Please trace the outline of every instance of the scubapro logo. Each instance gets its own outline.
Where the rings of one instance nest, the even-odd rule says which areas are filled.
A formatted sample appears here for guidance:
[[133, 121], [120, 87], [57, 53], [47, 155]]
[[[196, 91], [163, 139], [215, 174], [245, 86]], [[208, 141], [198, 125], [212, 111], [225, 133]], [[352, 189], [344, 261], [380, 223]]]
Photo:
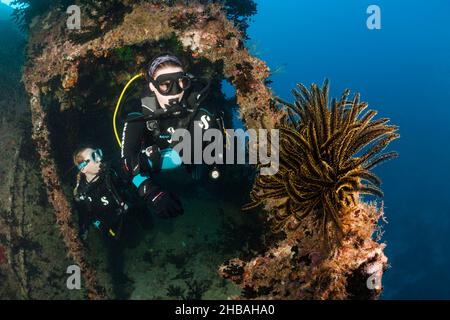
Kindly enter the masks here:
[[202, 129], [207, 130], [209, 129], [209, 121], [211, 121], [211, 118], [207, 115], [203, 115], [200, 120], [202, 121], [198, 123], [200, 124], [199, 125]]
[[[171, 136], [175, 133], [175, 129], [173, 127], [169, 127], [167, 130], [167, 131]], [[168, 138], [168, 143], [172, 143], [172, 138], [170, 138], [169, 140]]]
[[101, 201], [104, 206], [108, 206], [109, 204], [109, 202], [106, 196], [103, 196], [101, 199]]

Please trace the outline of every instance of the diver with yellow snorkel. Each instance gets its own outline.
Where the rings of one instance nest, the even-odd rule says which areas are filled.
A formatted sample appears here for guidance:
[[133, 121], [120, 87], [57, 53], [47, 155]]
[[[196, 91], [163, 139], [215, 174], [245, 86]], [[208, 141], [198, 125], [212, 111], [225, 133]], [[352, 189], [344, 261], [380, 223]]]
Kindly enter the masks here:
[[[149, 91], [145, 97], [130, 102], [132, 108], [138, 107], [142, 111], [129, 114], [123, 129], [121, 141], [117, 140], [121, 146], [121, 157], [124, 170], [141, 197], [145, 199], [148, 206], [161, 218], [169, 218], [181, 215], [184, 211], [180, 200], [176, 195], [159, 187], [153, 180], [152, 175], [160, 171], [175, 169], [182, 165], [182, 155], [173, 149], [175, 143], [172, 139], [172, 134], [178, 129], [185, 129], [193, 133], [195, 125], [199, 125], [203, 131], [214, 128], [224, 131], [223, 118], [214, 111], [201, 106], [208, 93], [210, 83], [204, 83], [185, 72], [184, 67], [180, 59], [170, 53], [155, 57], [149, 65], [146, 71], [146, 78]], [[218, 178], [220, 172], [214, 165], [210, 171], [210, 175], [213, 179]], [[188, 166], [196, 174], [201, 170], [202, 165]], [[118, 140], [117, 130], [115, 136]]]
[[[123, 241], [120, 241], [131, 216], [138, 219], [145, 229], [148, 222], [145, 217], [149, 217], [147, 208], [151, 210], [160, 218], [172, 218], [183, 214], [184, 210], [181, 202], [175, 194], [160, 187], [154, 181], [154, 173], [174, 169], [184, 165], [197, 177], [203, 165], [183, 163], [183, 151], [175, 151], [172, 135], [178, 129], [185, 129], [190, 133], [195, 132], [194, 127], [198, 125], [203, 133], [210, 129], [218, 129], [224, 133], [223, 118], [214, 111], [202, 105], [208, 93], [210, 82], [197, 79], [185, 72], [181, 61], [175, 56], [167, 54], [156, 57], [149, 65], [146, 76], [149, 92], [143, 98], [131, 100], [127, 103], [127, 107], [142, 111], [128, 114], [120, 140], [117, 132], [116, 118], [123, 97], [130, 84], [143, 75], [134, 76], [126, 85], [119, 99], [113, 118], [116, 138], [121, 148], [121, 161], [124, 175], [113, 168], [112, 163], [104, 161], [102, 149], [86, 146], [79, 148], [73, 155], [74, 167], [78, 169], [77, 182], [74, 191], [74, 203], [79, 216], [79, 236], [86, 245], [89, 227], [94, 227], [100, 232], [108, 249], [111, 270], [119, 280], [115, 286], [118, 296], [122, 296], [122, 292], [128, 280], [123, 271]], [[212, 179], [217, 179], [220, 175], [220, 170], [213, 164], [209, 173]], [[146, 208], [140, 205], [144, 201]]]

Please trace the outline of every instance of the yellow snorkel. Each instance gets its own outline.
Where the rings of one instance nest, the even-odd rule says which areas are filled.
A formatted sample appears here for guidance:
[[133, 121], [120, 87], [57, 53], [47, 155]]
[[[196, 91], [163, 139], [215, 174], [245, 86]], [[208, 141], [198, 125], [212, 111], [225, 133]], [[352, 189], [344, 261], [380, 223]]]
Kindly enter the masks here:
[[117, 131], [116, 120], [117, 114], [119, 110], [121, 102], [129, 86], [137, 79], [145, 75], [144, 73], [141, 73], [135, 76], [130, 80], [128, 82], [124, 88], [118, 100], [113, 117], [113, 127], [115, 136], [117, 141], [120, 148], [122, 147], [118, 132]]

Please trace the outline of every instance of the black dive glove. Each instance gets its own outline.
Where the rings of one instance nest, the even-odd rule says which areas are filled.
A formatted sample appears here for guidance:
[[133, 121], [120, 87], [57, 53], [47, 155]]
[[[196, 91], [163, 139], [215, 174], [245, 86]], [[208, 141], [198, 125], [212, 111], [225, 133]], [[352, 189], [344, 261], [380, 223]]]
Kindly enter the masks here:
[[154, 210], [156, 215], [161, 218], [166, 219], [175, 217], [183, 214], [184, 210], [181, 202], [177, 196], [173, 193], [160, 190], [147, 198], [147, 204]]

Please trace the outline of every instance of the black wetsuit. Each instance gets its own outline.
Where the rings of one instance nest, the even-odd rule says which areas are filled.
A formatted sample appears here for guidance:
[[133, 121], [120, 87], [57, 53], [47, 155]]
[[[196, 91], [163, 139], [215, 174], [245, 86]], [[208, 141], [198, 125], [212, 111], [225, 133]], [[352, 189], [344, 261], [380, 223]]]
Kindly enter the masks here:
[[[177, 168], [183, 164], [182, 160], [183, 154], [179, 154], [173, 147], [177, 142], [172, 140], [172, 135], [174, 131], [181, 128], [189, 131], [193, 142], [194, 137], [194, 126], [199, 125], [202, 133], [211, 128], [220, 129], [223, 133], [223, 118], [213, 108], [202, 105], [210, 85], [195, 81], [189, 90], [184, 93], [182, 100], [178, 107], [183, 111], [172, 115], [169, 107], [167, 110], [168, 116], [156, 120], [129, 122], [125, 124], [122, 136], [122, 147], [121, 154], [125, 171], [132, 180], [133, 184], [138, 188], [141, 197], [155, 196], [156, 192], [153, 187], [151, 176], [152, 172]], [[151, 115], [161, 109], [155, 97], [151, 95], [140, 100], [131, 100], [128, 105], [135, 110], [141, 109], [141, 112], [135, 112], [128, 115], [128, 120]], [[148, 146], [152, 148], [151, 155], [143, 152]], [[192, 147], [191, 162], [193, 159], [194, 146]]]
[[130, 281], [124, 272], [123, 260], [124, 248], [124, 241], [117, 241], [127, 234], [128, 237], [130, 232], [123, 232], [131, 215], [136, 216], [138, 214], [141, 224], [146, 224], [145, 220], [145, 216], [149, 217], [148, 210], [139, 210], [139, 206], [136, 206], [137, 197], [133, 195], [124, 178], [118, 175], [117, 171], [107, 165], [102, 164], [101, 170], [94, 182], [88, 183], [84, 174], [81, 177], [75, 193], [75, 206], [79, 216], [79, 225], [80, 235], [83, 240], [87, 240], [82, 236], [87, 234], [89, 227], [92, 226], [100, 231], [105, 244], [108, 258], [108, 267], [113, 277], [113, 289], [117, 299], [128, 298], [128, 294], [126, 291], [127, 286]]
[[108, 238], [115, 239], [119, 239], [124, 217], [129, 209], [130, 203], [129, 204], [130, 197], [125, 191], [129, 189], [124, 181], [112, 167], [102, 164], [101, 170], [93, 182], [87, 182], [85, 175], [81, 175], [79, 183], [76, 189], [75, 202], [76, 208], [79, 214], [80, 233], [83, 234], [87, 231], [90, 225], [101, 231], [102, 235]]

